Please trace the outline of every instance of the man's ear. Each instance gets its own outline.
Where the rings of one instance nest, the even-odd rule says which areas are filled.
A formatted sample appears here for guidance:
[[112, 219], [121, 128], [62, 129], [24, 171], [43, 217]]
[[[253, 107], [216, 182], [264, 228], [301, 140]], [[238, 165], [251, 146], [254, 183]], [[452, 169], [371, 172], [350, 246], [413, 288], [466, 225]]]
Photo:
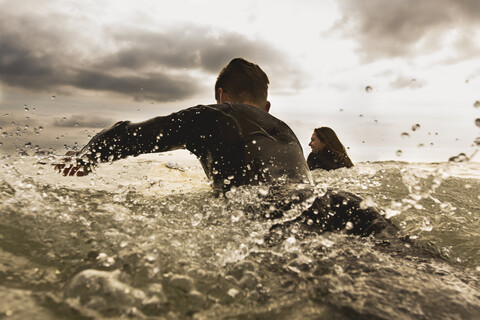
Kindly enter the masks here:
[[221, 103], [223, 93], [223, 89], [222, 88], [218, 88], [217, 91], [217, 97], [216, 95], [217, 99], [216, 100], [217, 104], [221, 104], [222, 102]]
[[229, 93], [224, 92], [222, 88], [218, 88], [218, 98], [217, 103], [220, 104], [226, 102], [231, 102], [231, 100], [228, 94]]
[[265, 111], [268, 112], [269, 112], [271, 105], [271, 104], [268, 100], [265, 105]]

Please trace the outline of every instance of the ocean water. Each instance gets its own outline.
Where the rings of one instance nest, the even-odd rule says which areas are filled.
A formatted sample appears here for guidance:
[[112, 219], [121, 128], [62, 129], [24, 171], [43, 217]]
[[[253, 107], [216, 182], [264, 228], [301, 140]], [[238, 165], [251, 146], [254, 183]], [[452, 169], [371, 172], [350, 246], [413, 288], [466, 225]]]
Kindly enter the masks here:
[[[91, 175], [84, 177], [64, 177], [53, 170], [54, 159], [29, 156], [4, 158], [0, 161], [0, 318], [5, 319], [477, 319], [480, 312], [480, 163], [421, 163], [389, 162], [359, 163], [353, 168], [328, 172], [317, 170], [313, 172], [315, 196], [322, 196], [328, 188], [353, 192], [364, 198], [364, 205], [378, 207], [401, 231], [400, 237], [409, 237], [410, 241], [351, 236], [341, 231], [319, 234], [295, 228], [281, 240], [271, 244], [264, 242], [271, 225], [283, 221], [262, 219], [259, 204], [268, 191], [268, 186], [238, 188], [221, 197], [215, 196], [198, 162], [165, 155], [127, 159], [101, 166]], [[296, 217], [313, 201], [314, 197], [290, 208], [283, 219]]]

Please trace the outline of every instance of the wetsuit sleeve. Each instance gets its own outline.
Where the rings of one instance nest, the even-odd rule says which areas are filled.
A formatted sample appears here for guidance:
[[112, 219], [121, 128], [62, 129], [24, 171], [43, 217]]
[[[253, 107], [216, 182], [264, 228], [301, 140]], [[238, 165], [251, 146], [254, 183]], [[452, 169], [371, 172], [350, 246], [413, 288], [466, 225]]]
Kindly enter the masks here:
[[188, 136], [191, 131], [193, 123], [190, 119], [197, 112], [199, 107], [194, 107], [163, 117], [158, 117], [147, 120], [143, 122], [135, 123], [128, 121], [119, 122], [110, 128], [102, 131], [95, 136], [80, 152], [78, 156], [79, 160], [91, 164], [113, 161], [125, 158], [129, 156], [137, 156], [141, 154], [169, 151], [178, 149], [185, 148]]

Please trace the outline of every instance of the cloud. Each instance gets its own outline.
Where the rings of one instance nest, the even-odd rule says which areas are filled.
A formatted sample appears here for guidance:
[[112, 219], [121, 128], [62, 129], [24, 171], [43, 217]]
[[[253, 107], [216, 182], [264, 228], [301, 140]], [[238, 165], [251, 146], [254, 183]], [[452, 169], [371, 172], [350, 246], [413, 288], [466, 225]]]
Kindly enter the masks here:
[[53, 125], [57, 127], [66, 127], [71, 128], [75, 127], [82, 128], [104, 128], [109, 125], [113, 124], [116, 120], [94, 116], [89, 116], [76, 114], [60, 119], [54, 119]]
[[394, 80], [390, 82], [390, 87], [393, 89], [402, 89], [406, 88], [413, 89], [417, 89], [421, 88], [425, 85], [425, 81], [421, 80], [418, 80], [414, 78], [409, 78], [403, 75], [398, 75]]
[[213, 83], [205, 83], [203, 78], [216, 75], [231, 59], [239, 56], [253, 61], [273, 72], [273, 76], [279, 79], [285, 79], [284, 86], [300, 87], [301, 71], [295, 69], [284, 55], [265, 41], [258, 39], [251, 39], [241, 34], [188, 23], [151, 30], [115, 25], [92, 27], [95, 23], [83, 15], [84, 21], [64, 13], [56, 13], [53, 17], [34, 13], [33, 9], [16, 11], [3, 2], [0, 7], [3, 12], [0, 22], [1, 35], [0, 42], [0, 80], [4, 85], [35, 91], [61, 92], [66, 94], [81, 90], [107, 92], [129, 96], [137, 100], [151, 100], [164, 102], [188, 99], [198, 93], [213, 89]]
[[[334, 29], [339, 30], [346, 36], [354, 39], [358, 44], [357, 51], [363, 61], [370, 62], [376, 59], [383, 58], [411, 57], [416, 55], [433, 53], [442, 48], [445, 43], [445, 38], [451, 34], [452, 30], [457, 30], [459, 40], [454, 44], [452, 49], [459, 53], [466, 48], [471, 54], [466, 57], [463, 53], [459, 59], [468, 59], [475, 58], [479, 50], [472, 50], [472, 30], [476, 30], [480, 24], [480, 2], [476, 0], [421, 0], [366, 0], [362, 1], [352, 0], [338, 0], [342, 17], [336, 22]], [[465, 36], [470, 37], [470, 42], [464, 42]]]

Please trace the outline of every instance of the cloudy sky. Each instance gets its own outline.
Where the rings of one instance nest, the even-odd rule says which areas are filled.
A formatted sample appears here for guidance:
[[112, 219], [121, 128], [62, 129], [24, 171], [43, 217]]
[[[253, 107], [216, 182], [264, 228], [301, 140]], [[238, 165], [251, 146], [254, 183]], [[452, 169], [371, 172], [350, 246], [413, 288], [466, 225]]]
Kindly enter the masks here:
[[271, 83], [269, 100], [273, 103], [271, 113], [289, 124], [303, 143], [305, 153], [309, 152], [308, 141], [314, 127], [329, 126], [336, 131], [354, 161], [380, 160], [443, 161], [460, 153], [473, 154], [480, 143], [480, 127], [475, 122], [480, 114], [480, 1], [476, 0], [312, 0], [242, 1], [228, 6], [225, 1], [180, 0], [174, 1], [138, 0], [134, 1], [0, 0], [0, 132], [0, 149], [3, 154], [21, 149], [31, 154], [35, 145], [63, 153], [63, 146], [84, 145], [94, 133], [119, 120], [139, 121], [158, 115], [165, 115], [189, 106], [214, 103], [213, 85], [218, 71], [234, 57], [243, 57], [257, 63], [268, 73]]

